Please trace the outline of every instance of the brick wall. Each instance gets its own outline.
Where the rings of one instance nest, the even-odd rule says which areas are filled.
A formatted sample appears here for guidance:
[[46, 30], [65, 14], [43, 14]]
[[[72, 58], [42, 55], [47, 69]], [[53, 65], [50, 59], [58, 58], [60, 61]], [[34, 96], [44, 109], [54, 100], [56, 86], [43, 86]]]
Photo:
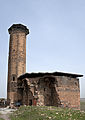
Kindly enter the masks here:
[[30, 89], [26, 92], [28, 92], [26, 95], [24, 90], [23, 92], [23, 100], [26, 99], [24, 102], [24, 104], [25, 104], [29, 103], [27, 104], [29, 105], [30, 98], [33, 102], [34, 98], [36, 101], [36, 105], [41, 106], [45, 105], [48, 106], [49, 106], [66, 107], [80, 109], [80, 92], [79, 83], [79, 79], [70, 77], [62, 76], [49, 76], [51, 75], [47, 76], [34, 78], [29, 78], [27, 79], [26, 77], [25, 81], [27, 81], [26, 84], [25, 86], [24, 84], [25, 89], [29, 88]]
[[56, 87], [56, 90], [59, 95], [59, 97], [61, 101], [61, 105], [64, 107], [68, 107], [80, 109], [80, 92], [79, 83], [79, 79], [75, 78], [67, 77], [63, 76], [61, 77], [56, 77], [56, 78], [58, 81], [58, 87]]
[[25, 26], [18, 24], [14, 25], [9, 28], [10, 39], [9, 48], [9, 53], [8, 68], [8, 82], [7, 93], [7, 97], [8, 101], [10, 104], [15, 102], [16, 101], [17, 101], [18, 94], [17, 87], [17, 79], [18, 77], [26, 72], [26, 34], [28, 34], [27, 31], [28, 30]]

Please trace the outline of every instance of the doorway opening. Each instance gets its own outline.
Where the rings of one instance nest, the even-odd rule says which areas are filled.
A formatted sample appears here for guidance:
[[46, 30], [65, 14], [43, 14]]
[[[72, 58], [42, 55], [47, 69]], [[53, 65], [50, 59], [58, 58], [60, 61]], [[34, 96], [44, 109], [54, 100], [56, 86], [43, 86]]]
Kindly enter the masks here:
[[29, 100], [29, 105], [32, 106], [32, 99]]

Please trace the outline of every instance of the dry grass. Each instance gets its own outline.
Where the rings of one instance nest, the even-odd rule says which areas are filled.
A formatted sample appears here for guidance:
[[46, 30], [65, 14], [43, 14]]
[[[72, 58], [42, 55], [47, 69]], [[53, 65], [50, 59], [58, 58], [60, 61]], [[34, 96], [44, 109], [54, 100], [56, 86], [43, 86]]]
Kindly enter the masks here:
[[1, 118], [0, 118], [0, 120], [5, 120]]
[[25, 107], [23, 106], [18, 109], [20, 110], [18, 110], [11, 115], [11, 120], [85, 120], [85, 112], [81, 112], [78, 110], [67, 109], [63, 108], [51, 107], [45, 107], [47, 106], [41, 107], [35, 107], [31, 106]]

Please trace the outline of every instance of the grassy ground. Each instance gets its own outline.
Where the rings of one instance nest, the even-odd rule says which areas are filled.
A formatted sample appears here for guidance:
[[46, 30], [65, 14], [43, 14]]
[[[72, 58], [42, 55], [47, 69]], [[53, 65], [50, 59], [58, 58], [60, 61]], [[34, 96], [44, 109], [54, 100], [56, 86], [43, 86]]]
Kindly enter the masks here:
[[18, 110], [11, 115], [11, 120], [85, 120], [85, 112], [81, 112], [77, 110], [65, 109], [53, 107], [45, 107], [47, 106], [41, 107], [34, 107], [28, 106], [30, 107], [20, 107], [19, 110]]

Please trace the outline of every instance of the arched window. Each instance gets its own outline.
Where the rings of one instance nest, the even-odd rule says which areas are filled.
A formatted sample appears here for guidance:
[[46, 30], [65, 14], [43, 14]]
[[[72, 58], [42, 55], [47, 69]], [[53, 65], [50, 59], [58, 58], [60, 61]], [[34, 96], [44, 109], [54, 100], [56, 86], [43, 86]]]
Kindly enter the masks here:
[[13, 76], [13, 81], [15, 81], [15, 76]]
[[16, 81], [16, 75], [14, 73], [12, 76], [12, 81]]

